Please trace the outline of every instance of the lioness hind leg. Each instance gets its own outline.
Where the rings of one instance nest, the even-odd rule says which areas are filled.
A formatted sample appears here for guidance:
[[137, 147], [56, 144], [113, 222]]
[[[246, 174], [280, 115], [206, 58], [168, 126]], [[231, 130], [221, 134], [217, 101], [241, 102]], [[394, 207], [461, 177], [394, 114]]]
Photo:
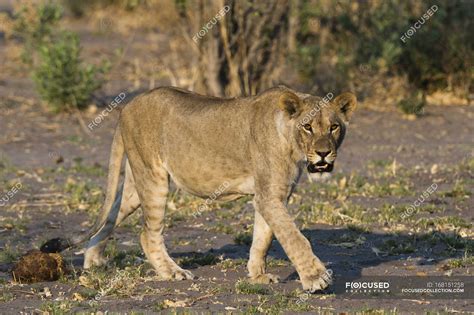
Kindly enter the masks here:
[[[255, 216], [253, 238], [248, 265], [248, 267], [250, 282], [255, 283], [261, 283], [266, 284], [279, 282], [279, 277], [272, 274], [266, 273], [266, 257], [272, 241], [273, 235], [271, 228], [268, 225], [258, 211], [255, 211]], [[255, 202], [253, 207], [256, 207]]]
[[163, 234], [165, 209], [169, 186], [168, 174], [164, 168], [156, 166], [153, 170], [142, 168], [136, 176], [141, 179], [137, 181], [137, 188], [141, 201], [144, 217], [144, 230], [141, 235], [141, 244], [147, 258], [155, 269], [159, 277], [164, 280], [177, 279], [175, 280], [193, 279], [194, 275], [189, 271], [183, 269], [176, 264], [171, 258], [167, 252], [164, 241]]
[[[117, 226], [140, 206], [140, 201], [138, 197], [129, 163], [127, 162], [126, 163], [124, 184], [123, 185], [123, 189], [119, 189], [116, 199], [111, 212], [105, 224], [99, 231], [89, 242], [86, 250], [84, 254], [84, 268], [86, 269], [95, 266], [99, 266], [105, 264], [107, 260], [104, 255], [104, 251], [108, 240], [114, 229]], [[120, 199], [118, 194], [122, 194], [122, 196], [119, 209], [118, 203]]]

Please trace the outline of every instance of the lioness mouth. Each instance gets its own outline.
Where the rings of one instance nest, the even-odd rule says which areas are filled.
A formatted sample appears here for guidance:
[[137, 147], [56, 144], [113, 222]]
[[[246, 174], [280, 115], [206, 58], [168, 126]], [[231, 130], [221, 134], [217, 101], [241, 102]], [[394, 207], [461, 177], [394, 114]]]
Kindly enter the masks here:
[[314, 164], [308, 164], [307, 168], [308, 172], [312, 173], [321, 172], [331, 172], [333, 169], [333, 164], [330, 164], [324, 161], [320, 161]]

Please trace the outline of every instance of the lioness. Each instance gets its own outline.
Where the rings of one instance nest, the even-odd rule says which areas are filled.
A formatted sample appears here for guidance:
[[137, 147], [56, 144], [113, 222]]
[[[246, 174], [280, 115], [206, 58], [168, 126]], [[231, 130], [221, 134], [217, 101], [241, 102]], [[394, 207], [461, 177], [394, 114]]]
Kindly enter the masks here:
[[[231, 200], [247, 195], [254, 195], [255, 218], [253, 238], [248, 265], [249, 276], [252, 281], [264, 283], [277, 281], [277, 277], [267, 273], [265, 259], [274, 234], [298, 272], [304, 289], [313, 292], [326, 288], [330, 281], [325, 267], [312, 251], [310, 243], [300, 232], [287, 210], [287, 202], [305, 167], [310, 173], [331, 171], [346, 130], [346, 126], [356, 106], [356, 97], [349, 93], [341, 94], [325, 105], [319, 97], [299, 93], [285, 87], [280, 86], [251, 97], [225, 99], [205, 96], [173, 87], [161, 87], [138, 96], [122, 110], [111, 148], [107, 191], [105, 203], [96, 224], [87, 235], [69, 241], [64, 247], [76, 245], [90, 238], [85, 255], [84, 268], [105, 263], [103, 252], [107, 240], [115, 227], [141, 205], [144, 216], [144, 229], [141, 235], [141, 244], [148, 260], [163, 279], [194, 279], [193, 273], [179, 267], [170, 257], [165, 247], [163, 236], [165, 210], [170, 178], [180, 188], [196, 196], [206, 198], [225, 182], [225, 187], [216, 198], [220, 200]], [[118, 190], [121, 164], [124, 153], [127, 157], [124, 182]]]

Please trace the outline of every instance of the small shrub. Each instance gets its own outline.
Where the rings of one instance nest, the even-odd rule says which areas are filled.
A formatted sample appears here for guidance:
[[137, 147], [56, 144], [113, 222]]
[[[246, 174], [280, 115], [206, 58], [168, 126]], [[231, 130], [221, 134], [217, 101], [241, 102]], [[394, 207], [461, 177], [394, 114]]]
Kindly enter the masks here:
[[44, 315], [45, 314], [56, 314], [54, 315], [70, 314], [72, 309], [75, 305], [76, 304], [75, 302], [67, 301], [48, 301], [41, 304], [40, 308]]
[[471, 195], [470, 191], [466, 188], [464, 183], [460, 181], [456, 181], [453, 187], [450, 191], [443, 192], [440, 194], [444, 197], [455, 198], [462, 199], [467, 198]]
[[267, 295], [271, 293], [270, 290], [263, 286], [259, 284], [252, 284], [244, 280], [240, 280], [236, 283], [235, 288], [237, 293], [242, 294], [250, 294]]
[[423, 112], [423, 111], [425, 104], [425, 100], [421, 92], [417, 91], [418, 92], [413, 93], [408, 97], [400, 101], [398, 104], [399, 109], [404, 113], [410, 115], [420, 116]]
[[97, 9], [113, 6], [116, 8], [123, 10], [132, 11], [142, 5], [146, 4], [146, 1], [142, 0], [83, 0], [79, 1], [75, 0], [62, 0], [64, 5], [70, 12], [73, 16], [78, 18], [83, 16]]
[[243, 245], [250, 246], [252, 242], [252, 234], [247, 232], [243, 232], [237, 234], [234, 239], [235, 244], [239, 245]]
[[0, 263], [4, 264], [8, 264], [12, 263], [18, 259], [19, 254], [11, 249], [10, 247], [5, 247], [0, 253]]
[[15, 22], [13, 28], [14, 34], [20, 38], [24, 43], [22, 58], [25, 63], [30, 64], [34, 63], [34, 53], [36, 49], [40, 44], [46, 42], [53, 33], [56, 26], [63, 14], [62, 7], [54, 3], [46, 3], [35, 5], [31, 3], [28, 3], [21, 6], [14, 16], [15, 18]]
[[102, 76], [109, 67], [108, 62], [98, 66], [84, 64], [80, 58], [80, 45], [77, 34], [57, 29], [57, 25], [63, 14], [62, 6], [53, 2], [36, 4], [27, 3], [19, 7], [15, 14], [14, 34], [23, 41], [23, 61], [32, 68], [32, 76], [41, 99], [50, 105], [54, 111], [61, 111], [85, 107], [90, 99], [93, 92], [102, 85]]
[[408, 241], [403, 242], [403, 241], [393, 239], [389, 239], [389, 240], [384, 241], [380, 249], [385, 252], [386, 252], [390, 255], [397, 255], [414, 253], [415, 249], [414, 244]]
[[40, 44], [39, 49], [39, 64], [35, 68], [33, 72], [33, 78], [41, 98], [51, 106], [53, 110], [58, 111], [69, 110], [73, 108], [84, 108], [91, 97], [92, 93], [102, 85], [103, 81], [101, 77], [107, 69], [109, 65], [105, 64], [100, 66], [88, 65], [83, 64], [80, 55], [80, 47], [79, 40], [76, 34], [69, 32], [61, 32], [54, 42], [48, 42]]
[[444, 267], [446, 269], [461, 268], [474, 266], [474, 256], [468, 254], [467, 250], [462, 258], [450, 259]]
[[178, 261], [179, 265], [183, 267], [184, 268], [192, 268], [200, 266], [214, 265], [220, 262], [220, 258], [212, 254], [195, 254], [190, 257], [184, 257], [179, 259]]

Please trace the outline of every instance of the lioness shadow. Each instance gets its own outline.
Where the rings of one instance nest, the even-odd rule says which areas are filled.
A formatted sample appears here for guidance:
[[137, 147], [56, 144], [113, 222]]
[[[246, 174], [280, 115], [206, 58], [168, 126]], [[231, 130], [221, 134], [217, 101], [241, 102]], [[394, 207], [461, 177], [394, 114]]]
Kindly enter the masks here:
[[[390, 268], [391, 263], [410, 260], [416, 266], [436, 265], [447, 259], [462, 257], [465, 251], [472, 251], [474, 247], [474, 240], [464, 238], [456, 233], [433, 232], [416, 234], [384, 233], [373, 233], [344, 228], [338, 229], [323, 229], [303, 230], [303, 234], [310, 240], [314, 252], [328, 268], [332, 270], [335, 276], [354, 277], [361, 276], [364, 269], [385, 265], [379, 270], [372, 270], [373, 275], [396, 275], [395, 268]], [[212, 249], [206, 252], [198, 254], [206, 257], [210, 255], [220, 256], [226, 259], [248, 259], [248, 255], [250, 246], [232, 244], [228, 244], [216, 249]], [[278, 241], [274, 240], [268, 254], [269, 258], [287, 260], [287, 256]], [[171, 254], [175, 257], [193, 257], [197, 252]], [[297, 274], [293, 273], [282, 281], [291, 280], [297, 278]]]

